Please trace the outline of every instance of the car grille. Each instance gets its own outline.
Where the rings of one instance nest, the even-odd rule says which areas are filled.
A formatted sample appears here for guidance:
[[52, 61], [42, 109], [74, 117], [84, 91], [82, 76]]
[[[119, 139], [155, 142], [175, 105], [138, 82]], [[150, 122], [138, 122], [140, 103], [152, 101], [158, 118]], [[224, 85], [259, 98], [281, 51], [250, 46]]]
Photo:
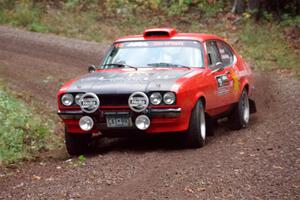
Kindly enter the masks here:
[[98, 95], [100, 101], [100, 105], [103, 106], [127, 106], [128, 104], [128, 99], [130, 95], [131, 94], [100, 94], [102, 95]]

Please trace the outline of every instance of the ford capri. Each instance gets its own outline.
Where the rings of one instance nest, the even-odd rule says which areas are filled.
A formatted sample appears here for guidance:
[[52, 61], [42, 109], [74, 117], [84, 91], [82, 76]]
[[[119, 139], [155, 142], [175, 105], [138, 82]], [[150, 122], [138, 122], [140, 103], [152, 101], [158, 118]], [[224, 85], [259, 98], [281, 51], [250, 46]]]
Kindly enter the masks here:
[[209, 34], [187, 33], [178, 33], [174, 28], [157, 28], [155, 29], [147, 29], [140, 35], [129, 36], [118, 39], [114, 42], [99, 66], [90, 65], [88, 69], [89, 73], [76, 78], [64, 84], [60, 89], [57, 96], [58, 104], [58, 114], [65, 124], [65, 142], [68, 153], [72, 155], [78, 155], [87, 152], [93, 134], [101, 134], [107, 137], [113, 137], [131, 134], [148, 134], [175, 133], [182, 134], [184, 142], [188, 147], [197, 148], [205, 146], [209, 121], [227, 117], [233, 129], [240, 129], [248, 126], [251, 113], [256, 111], [255, 103], [251, 98], [254, 87], [252, 71], [249, 66], [235, 50], [222, 38]]

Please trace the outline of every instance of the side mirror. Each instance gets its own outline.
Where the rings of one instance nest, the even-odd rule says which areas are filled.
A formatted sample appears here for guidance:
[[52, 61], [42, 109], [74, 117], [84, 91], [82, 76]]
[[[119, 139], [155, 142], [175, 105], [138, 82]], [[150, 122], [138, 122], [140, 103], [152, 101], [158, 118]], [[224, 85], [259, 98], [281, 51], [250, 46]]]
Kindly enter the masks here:
[[217, 62], [216, 65], [216, 69], [219, 69], [221, 72], [224, 68], [224, 66], [222, 62]]
[[95, 72], [96, 70], [96, 66], [94, 65], [89, 65], [88, 68], [88, 72], [91, 73]]
[[224, 68], [224, 64], [221, 62], [217, 62], [215, 66], [213, 68], [212, 73], [218, 72], [223, 70]]

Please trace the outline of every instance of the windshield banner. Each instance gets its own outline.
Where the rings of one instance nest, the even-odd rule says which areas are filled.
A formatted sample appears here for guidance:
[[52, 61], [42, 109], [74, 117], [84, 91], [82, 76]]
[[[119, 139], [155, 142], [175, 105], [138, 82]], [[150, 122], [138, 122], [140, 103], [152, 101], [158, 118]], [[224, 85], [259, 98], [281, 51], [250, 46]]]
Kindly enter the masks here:
[[199, 42], [195, 41], [135, 41], [133, 42], [128, 42], [116, 43], [115, 46], [117, 48], [140, 48], [149, 47], [173, 47], [177, 46], [190, 47], [199, 47]]

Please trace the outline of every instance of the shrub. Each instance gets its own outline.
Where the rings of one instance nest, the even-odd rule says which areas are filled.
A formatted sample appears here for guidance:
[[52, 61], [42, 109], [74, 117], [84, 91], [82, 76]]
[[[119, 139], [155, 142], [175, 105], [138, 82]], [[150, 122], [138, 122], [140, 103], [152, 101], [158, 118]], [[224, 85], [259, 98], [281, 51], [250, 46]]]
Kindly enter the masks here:
[[15, 6], [11, 13], [13, 22], [16, 25], [26, 27], [34, 23], [39, 21], [41, 13], [41, 11], [38, 7], [34, 7], [32, 2], [30, 1], [25, 0], [15, 5]]
[[22, 158], [30, 157], [30, 155], [44, 149], [48, 148], [50, 144], [49, 142], [53, 141], [50, 137], [52, 126], [50, 122], [45, 122], [35, 115], [33, 113], [25, 104], [15, 98], [9, 93], [5, 91], [1, 86], [0, 88], [0, 165], [4, 163], [5, 164], [13, 162]]

